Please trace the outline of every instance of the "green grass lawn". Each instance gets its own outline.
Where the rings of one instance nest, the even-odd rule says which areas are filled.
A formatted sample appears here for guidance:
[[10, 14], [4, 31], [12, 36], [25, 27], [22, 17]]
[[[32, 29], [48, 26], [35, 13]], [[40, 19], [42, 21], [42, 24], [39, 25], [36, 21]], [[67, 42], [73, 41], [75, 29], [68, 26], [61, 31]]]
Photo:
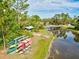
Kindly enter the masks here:
[[48, 50], [51, 43], [51, 41], [55, 39], [55, 36], [49, 32], [45, 30], [41, 30], [40, 32], [44, 35], [46, 35], [51, 36], [47, 39], [46, 39], [42, 37], [40, 37], [37, 39], [35, 40], [38, 40], [37, 47], [36, 45], [37, 48], [35, 52], [32, 57], [32, 59], [45, 59], [45, 58], [48, 54]]

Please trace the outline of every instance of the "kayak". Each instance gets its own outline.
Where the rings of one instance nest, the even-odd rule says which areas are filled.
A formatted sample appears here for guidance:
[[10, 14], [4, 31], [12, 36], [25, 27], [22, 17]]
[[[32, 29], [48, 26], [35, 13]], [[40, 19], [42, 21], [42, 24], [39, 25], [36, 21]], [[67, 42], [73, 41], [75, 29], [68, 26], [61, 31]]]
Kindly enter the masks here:
[[16, 40], [12, 40], [8, 45], [10, 46], [14, 44], [15, 44]]
[[20, 54], [26, 53], [28, 49], [29, 50], [31, 47], [32, 46], [28, 46], [28, 47], [18, 52]]
[[28, 36], [25, 36], [19, 39], [18, 38], [18, 42], [20, 42], [28, 38]]
[[27, 48], [23, 49], [24, 52], [31, 48], [30, 44]]
[[15, 45], [11, 45], [9, 48], [17, 47], [17, 44], [13, 44]]
[[7, 50], [7, 54], [14, 52], [14, 51], [18, 49], [14, 47], [12, 48], [11, 48]]
[[20, 44], [19, 45], [17, 51], [18, 52], [22, 51], [30, 45], [29, 43], [25, 44], [26, 43], [22, 43]]
[[19, 42], [28, 38], [29, 37], [24, 35], [19, 37], [18, 37], [13, 40], [7, 44], [10, 46], [14, 44], [19, 43]]
[[26, 43], [26, 44], [32, 41], [32, 39], [30, 38], [28, 39], [21, 41], [25, 43]]

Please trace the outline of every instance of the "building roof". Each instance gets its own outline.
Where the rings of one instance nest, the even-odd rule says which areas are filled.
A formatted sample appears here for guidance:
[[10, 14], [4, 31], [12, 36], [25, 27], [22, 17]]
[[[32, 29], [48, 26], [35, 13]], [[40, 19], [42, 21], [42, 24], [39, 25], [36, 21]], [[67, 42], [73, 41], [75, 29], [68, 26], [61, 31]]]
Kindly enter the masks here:
[[32, 26], [28, 26], [24, 28], [27, 29], [29, 30], [35, 28]]

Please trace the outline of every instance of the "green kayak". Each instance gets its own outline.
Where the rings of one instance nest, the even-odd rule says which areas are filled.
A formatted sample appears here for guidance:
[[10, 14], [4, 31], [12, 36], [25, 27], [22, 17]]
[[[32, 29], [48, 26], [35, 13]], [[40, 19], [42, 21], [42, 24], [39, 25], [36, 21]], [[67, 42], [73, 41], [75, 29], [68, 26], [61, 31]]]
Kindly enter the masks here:
[[15, 45], [11, 45], [9, 48], [17, 47], [17, 44], [13, 44]]
[[7, 54], [14, 52], [17, 48], [13, 47], [14, 48], [11, 48], [7, 50]]

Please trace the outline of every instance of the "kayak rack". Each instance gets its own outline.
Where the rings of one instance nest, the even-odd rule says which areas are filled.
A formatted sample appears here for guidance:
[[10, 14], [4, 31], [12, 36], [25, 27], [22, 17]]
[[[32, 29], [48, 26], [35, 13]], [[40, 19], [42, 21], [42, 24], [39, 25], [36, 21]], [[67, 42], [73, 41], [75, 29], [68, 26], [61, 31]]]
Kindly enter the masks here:
[[19, 36], [21, 37], [16, 38], [7, 44], [10, 46], [14, 44], [18, 43], [23, 40], [29, 38], [28, 36], [24, 35], [23, 36]]

